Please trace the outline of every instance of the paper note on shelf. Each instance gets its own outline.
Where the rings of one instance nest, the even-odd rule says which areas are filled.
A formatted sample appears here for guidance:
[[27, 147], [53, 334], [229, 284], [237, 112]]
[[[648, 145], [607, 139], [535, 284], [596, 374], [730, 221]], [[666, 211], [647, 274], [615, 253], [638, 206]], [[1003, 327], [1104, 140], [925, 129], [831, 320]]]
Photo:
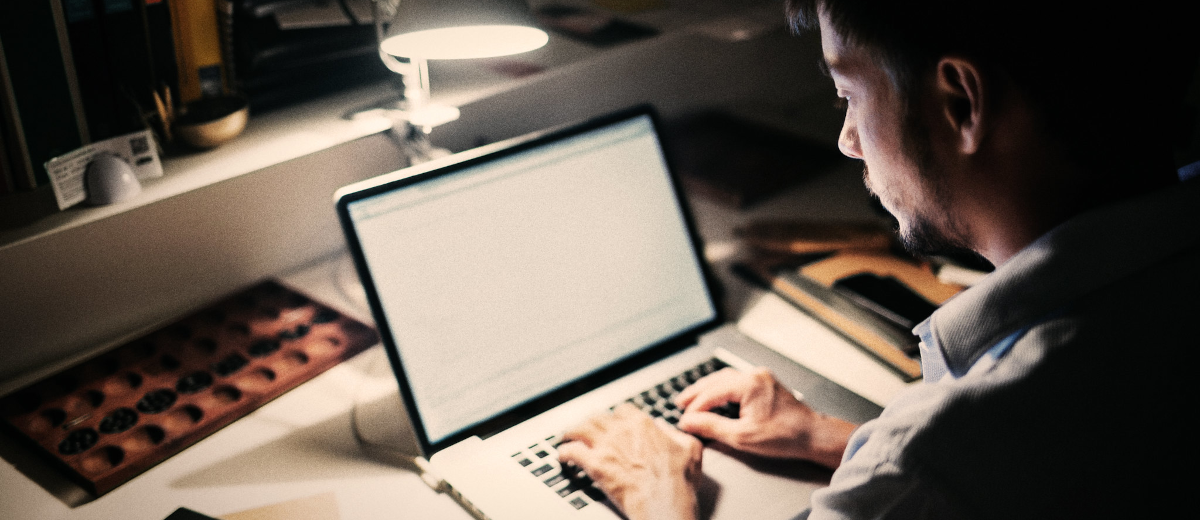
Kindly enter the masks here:
[[46, 163], [46, 169], [49, 173], [55, 196], [60, 210], [82, 203], [87, 197], [85, 186], [85, 172], [92, 159], [101, 153], [109, 153], [121, 158], [131, 166], [137, 179], [141, 181], [151, 178], [161, 177], [163, 173], [162, 165], [157, 153], [157, 148], [149, 129], [116, 137], [88, 145], [61, 156], [52, 159]]
[[737, 327], [745, 335], [865, 398], [884, 407], [900, 392], [912, 385], [921, 383], [920, 379], [909, 383], [818, 321], [802, 312], [774, 293], [766, 293], [738, 320]]

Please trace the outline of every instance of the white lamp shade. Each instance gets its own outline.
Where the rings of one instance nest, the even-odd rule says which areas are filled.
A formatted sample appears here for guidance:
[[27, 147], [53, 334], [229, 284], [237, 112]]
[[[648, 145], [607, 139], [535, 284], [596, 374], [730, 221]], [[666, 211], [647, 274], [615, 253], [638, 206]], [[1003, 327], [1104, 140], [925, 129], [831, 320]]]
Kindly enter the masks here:
[[527, 6], [520, 0], [400, 0], [380, 47], [382, 51], [394, 56], [421, 59], [463, 59], [502, 56], [534, 50], [546, 44], [549, 35], [535, 27]]

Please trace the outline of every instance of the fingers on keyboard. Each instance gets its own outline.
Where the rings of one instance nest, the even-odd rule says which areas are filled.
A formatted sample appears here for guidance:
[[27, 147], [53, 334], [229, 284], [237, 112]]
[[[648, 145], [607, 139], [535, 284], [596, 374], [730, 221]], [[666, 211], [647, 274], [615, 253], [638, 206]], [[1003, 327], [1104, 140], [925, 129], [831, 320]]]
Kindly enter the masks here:
[[[576, 509], [581, 509], [592, 503], [605, 501], [606, 497], [593, 483], [583, 470], [570, 464], [561, 464], [558, 460], [557, 447], [564, 442], [561, 435], [552, 435], [513, 454], [514, 461], [537, 478]], [[656, 419], [661, 419], [674, 426], [680, 419], [682, 411], [672, 402], [672, 398], [684, 389], [705, 376], [728, 366], [720, 360], [713, 358], [630, 398], [626, 401]], [[731, 403], [711, 410], [716, 413], [734, 418], [738, 417], [738, 404]], [[616, 404], [610, 410], [616, 409]]]
[[[626, 400], [654, 418], [661, 418], [673, 425], [677, 424], [683, 412], [673, 402], [673, 397], [684, 389], [705, 376], [729, 366], [715, 357], [705, 362]], [[731, 403], [713, 410], [716, 413], [733, 418], [738, 417], [738, 404]]]
[[552, 435], [539, 442], [517, 452], [511, 456], [518, 464], [544, 483], [549, 488], [565, 500], [576, 509], [581, 509], [592, 503], [604, 501], [606, 497], [593, 483], [583, 470], [571, 464], [563, 464], [558, 461], [557, 447], [563, 442], [560, 435]]

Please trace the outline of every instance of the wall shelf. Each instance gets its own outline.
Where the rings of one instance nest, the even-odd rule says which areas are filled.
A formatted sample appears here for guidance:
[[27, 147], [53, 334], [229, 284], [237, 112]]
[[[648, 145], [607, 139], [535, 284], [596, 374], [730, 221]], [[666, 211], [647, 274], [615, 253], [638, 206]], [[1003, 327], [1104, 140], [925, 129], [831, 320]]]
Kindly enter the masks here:
[[[390, 84], [374, 84], [264, 114], [253, 114], [244, 135], [214, 150], [166, 159], [164, 177], [146, 183], [142, 194], [128, 203], [106, 207], [74, 207], [21, 228], [0, 232], [0, 338], [0, 391], [112, 344], [145, 327], [159, 323], [258, 280], [341, 252], [345, 246], [330, 197], [339, 186], [395, 170], [406, 162], [395, 142], [383, 132], [391, 125], [384, 117], [350, 120], [343, 115], [392, 96]], [[756, 113], [816, 113], [808, 107], [828, 107], [830, 89], [813, 64], [821, 56], [817, 39], [790, 37], [775, 13], [754, 9], [748, 18], [721, 21], [714, 26], [664, 30], [659, 36], [601, 49], [553, 35], [549, 46], [518, 58], [538, 70], [531, 74], [512, 74], [511, 59], [500, 62], [480, 60], [431, 64], [434, 101], [461, 107], [462, 117], [433, 131], [434, 144], [456, 151], [641, 103], [653, 103], [667, 119], [700, 107], [752, 107]], [[749, 39], [727, 38], [720, 30], [748, 25], [774, 27]]]

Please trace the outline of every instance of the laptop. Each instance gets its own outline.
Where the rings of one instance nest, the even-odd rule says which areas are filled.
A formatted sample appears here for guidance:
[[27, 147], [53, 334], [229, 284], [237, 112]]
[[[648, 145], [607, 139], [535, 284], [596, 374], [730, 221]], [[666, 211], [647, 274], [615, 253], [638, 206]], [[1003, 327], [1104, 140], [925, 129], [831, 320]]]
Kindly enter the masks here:
[[[336, 208], [421, 449], [420, 465], [442, 480], [442, 487], [476, 517], [497, 519], [609, 519], [621, 517], [579, 469], [560, 467], [555, 450], [562, 430], [626, 400], [673, 424], [679, 415], [669, 398], [699, 377], [727, 366], [745, 370], [752, 365], [705, 337], [724, 323], [691, 219], [660, 143], [656, 115], [644, 105], [575, 125], [544, 131], [468, 151], [348, 186], [336, 192]], [[711, 443], [705, 450], [700, 499], [703, 514], [715, 518], [791, 519], [805, 508], [810, 494], [828, 476], [799, 464], [750, 459]]]

